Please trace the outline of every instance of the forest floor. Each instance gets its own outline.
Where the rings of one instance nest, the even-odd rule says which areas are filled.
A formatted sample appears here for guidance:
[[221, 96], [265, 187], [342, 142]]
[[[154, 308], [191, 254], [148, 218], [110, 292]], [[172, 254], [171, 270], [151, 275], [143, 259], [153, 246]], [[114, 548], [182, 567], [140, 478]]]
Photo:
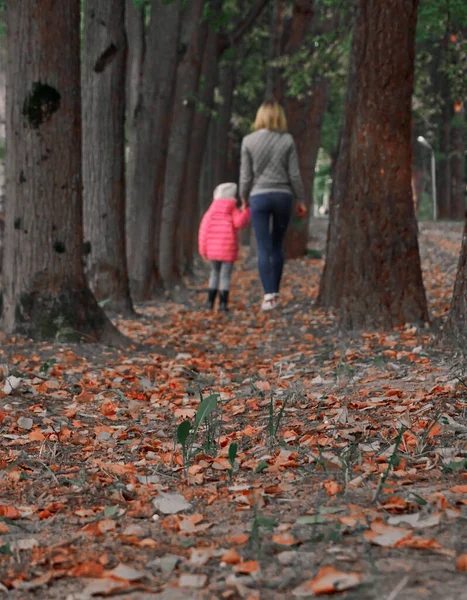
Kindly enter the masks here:
[[[306, 598], [333, 592], [349, 600], [459, 600], [467, 598], [467, 380], [462, 353], [447, 352], [438, 341], [454, 282], [462, 232], [459, 224], [421, 224], [420, 237], [424, 275], [433, 324], [422, 329], [411, 325], [386, 334], [368, 332], [351, 338], [340, 337], [334, 319], [313, 307], [323, 260], [309, 257], [286, 265], [282, 309], [269, 315], [259, 313], [260, 290], [255, 270], [236, 268], [229, 316], [203, 311], [205, 276], [193, 284], [189, 301], [183, 305], [163, 302], [138, 307], [139, 319], [117, 321], [121, 329], [139, 344], [135, 351], [124, 352], [91, 345], [41, 344], [2, 341], [0, 360], [0, 597], [81, 600], [102, 596], [140, 600], [259, 599]], [[178, 425], [185, 419], [200, 425], [184, 454], [176, 438]], [[312, 247], [324, 250], [325, 221], [314, 222]], [[200, 391], [204, 399], [200, 414]]]

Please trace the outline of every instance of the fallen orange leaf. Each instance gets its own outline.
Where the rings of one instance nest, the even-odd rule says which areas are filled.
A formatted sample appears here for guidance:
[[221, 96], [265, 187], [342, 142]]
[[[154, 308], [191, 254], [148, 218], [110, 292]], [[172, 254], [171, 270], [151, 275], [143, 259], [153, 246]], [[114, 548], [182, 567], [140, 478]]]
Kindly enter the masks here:
[[272, 541], [277, 544], [279, 544], [285, 546], [291, 546], [295, 544], [295, 540], [293, 536], [290, 534], [277, 534], [272, 537]]
[[233, 548], [230, 548], [221, 558], [221, 562], [228, 564], [236, 564], [240, 563], [241, 559], [241, 558], [237, 551]]
[[458, 558], [456, 562], [456, 566], [457, 570], [465, 572], [467, 572], [467, 554], [463, 554], [458, 557]]
[[335, 495], [341, 491], [342, 491], [342, 489], [340, 485], [337, 482], [330, 480], [328, 481], [323, 482], [323, 486], [327, 493], [331, 496]]
[[248, 561], [242, 562], [236, 565], [234, 569], [236, 573], [245, 574], [251, 574], [256, 572], [260, 570], [260, 567], [257, 561], [253, 560]]
[[467, 495], [467, 484], [460, 484], [462, 485], [457, 485], [450, 488], [450, 491], [454, 493], [458, 493], [462, 494], [466, 493]]
[[323, 566], [314, 579], [306, 581], [298, 588], [294, 590], [293, 595], [297, 597], [304, 597], [310, 595], [323, 595], [332, 594], [349, 589], [358, 585], [362, 581], [363, 575], [356, 573], [347, 573], [339, 571], [331, 566]]
[[103, 576], [104, 572], [104, 567], [100, 563], [89, 561], [75, 566], [75, 567], [68, 572], [69, 576], [74, 577], [80, 577], [99, 578]]
[[235, 545], [241, 546], [245, 544], [248, 540], [249, 538], [248, 534], [240, 534], [229, 539], [229, 542]]
[[8, 505], [0, 505], [0, 516], [7, 518], [12, 520], [17, 519], [20, 517], [20, 512], [15, 507]]

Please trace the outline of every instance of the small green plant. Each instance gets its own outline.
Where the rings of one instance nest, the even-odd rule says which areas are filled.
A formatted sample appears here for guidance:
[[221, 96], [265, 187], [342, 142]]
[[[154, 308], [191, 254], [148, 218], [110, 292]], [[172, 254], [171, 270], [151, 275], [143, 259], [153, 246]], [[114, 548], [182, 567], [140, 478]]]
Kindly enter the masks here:
[[195, 445], [198, 433], [202, 424], [206, 423], [207, 446], [216, 442], [212, 438], [216, 428], [213, 426], [213, 422], [210, 418], [217, 409], [218, 405], [219, 394], [212, 394], [205, 399], [200, 392], [200, 404], [195, 416], [193, 425], [190, 420], [185, 420], [178, 426], [176, 434], [177, 440], [182, 447], [182, 456], [185, 475], [187, 477], [189, 464], [198, 451], [203, 446]]
[[394, 446], [393, 452], [389, 458], [386, 470], [381, 474], [381, 478], [374, 496], [374, 502], [377, 501], [392, 470], [399, 465], [399, 460], [398, 451], [404, 434], [407, 429], [404, 425], [400, 427]]
[[237, 456], [238, 446], [236, 442], [232, 442], [229, 446], [228, 453], [228, 459], [231, 466], [231, 467], [232, 468], [228, 469], [229, 479], [232, 480], [232, 479], [236, 464], [235, 462]]
[[258, 557], [260, 557], [262, 552], [262, 529], [273, 530], [277, 525], [276, 521], [270, 518], [266, 517], [260, 513], [255, 511], [255, 514], [253, 519], [252, 524], [251, 532], [249, 538], [249, 544], [252, 550], [256, 552]]
[[39, 372], [45, 377], [47, 376], [51, 368], [56, 364], [56, 360], [55, 359], [51, 359], [48, 361], [43, 363], [40, 367]]
[[275, 411], [275, 405], [273, 392], [271, 391], [270, 397], [269, 410], [269, 418], [268, 423], [269, 439], [271, 447], [278, 438], [278, 434], [284, 414], [288, 399], [288, 397], [284, 396], [281, 407], [277, 413]]

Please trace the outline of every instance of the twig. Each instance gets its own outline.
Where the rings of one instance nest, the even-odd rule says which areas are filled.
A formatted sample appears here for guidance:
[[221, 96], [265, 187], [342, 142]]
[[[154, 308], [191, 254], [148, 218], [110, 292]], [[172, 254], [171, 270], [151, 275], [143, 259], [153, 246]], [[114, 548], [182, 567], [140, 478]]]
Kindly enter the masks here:
[[395, 600], [397, 596], [403, 589], [407, 584], [409, 580], [409, 576], [407, 575], [402, 579], [390, 594], [387, 598], [386, 600]]

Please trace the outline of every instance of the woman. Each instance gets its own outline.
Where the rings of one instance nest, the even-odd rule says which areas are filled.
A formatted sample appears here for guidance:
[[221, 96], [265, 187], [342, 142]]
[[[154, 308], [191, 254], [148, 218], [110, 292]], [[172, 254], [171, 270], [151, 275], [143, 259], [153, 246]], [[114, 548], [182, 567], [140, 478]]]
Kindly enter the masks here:
[[245, 203], [250, 197], [251, 219], [258, 245], [258, 267], [264, 291], [264, 297], [261, 307], [263, 311], [273, 310], [279, 303], [279, 292], [284, 262], [283, 242], [292, 214], [294, 198], [298, 215], [302, 218], [306, 212], [304, 201], [304, 189], [299, 167], [297, 151], [293, 138], [287, 131], [287, 123], [283, 108], [276, 102], [265, 102], [259, 107], [254, 125], [254, 132], [243, 139], [241, 151], [240, 194]]

